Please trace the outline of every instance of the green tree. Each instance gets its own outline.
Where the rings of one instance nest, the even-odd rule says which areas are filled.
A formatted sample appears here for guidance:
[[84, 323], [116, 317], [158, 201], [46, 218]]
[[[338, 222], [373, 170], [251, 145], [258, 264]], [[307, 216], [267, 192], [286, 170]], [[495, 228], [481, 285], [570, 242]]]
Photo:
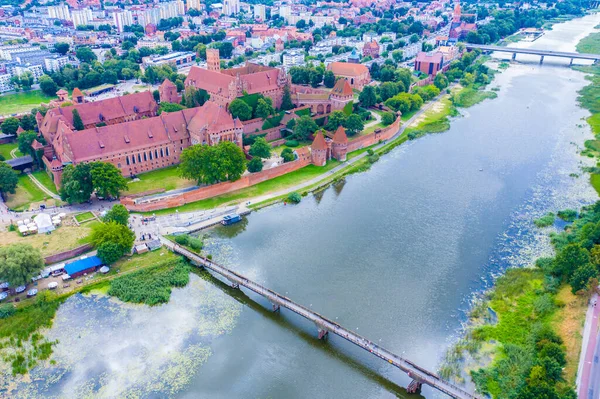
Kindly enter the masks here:
[[375, 89], [371, 86], [365, 86], [361, 92], [359, 96], [359, 101], [362, 107], [367, 108], [374, 106], [377, 102], [377, 97], [375, 91]]
[[161, 102], [159, 106], [158, 113], [159, 115], [164, 112], [174, 112], [179, 111], [186, 108], [186, 107], [180, 104], [164, 102]]
[[335, 85], [336, 81], [335, 76], [333, 72], [328, 70], [324, 73], [323, 78], [324, 85], [328, 88], [333, 88]]
[[61, 182], [60, 195], [62, 200], [68, 202], [69, 204], [76, 203], [81, 203], [89, 200], [93, 191], [93, 187], [91, 173], [91, 164], [82, 163], [75, 166], [71, 165], [67, 165], [63, 168], [63, 172], [61, 178]]
[[69, 50], [70, 46], [68, 43], [62, 42], [56, 42], [54, 46], [54, 50], [58, 53], [62, 55], [65, 55]]
[[12, 168], [12, 167], [5, 162], [0, 162], [0, 193], [3, 194], [9, 193], [14, 194], [17, 186], [18, 181], [18, 177], [16, 172]]
[[118, 245], [121, 250], [120, 255], [130, 251], [133, 245], [135, 239], [135, 235], [127, 226], [112, 221], [107, 223], [98, 224], [93, 227], [91, 235], [90, 234], [91, 242], [97, 250], [105, 243], [112, 243]]
[[262, 171], [263, 167], [263, 163], [259, 157], [255, 157], [247, 163], [247, 168], [249, 172], [254, 173]]
[[359, 115], [355, 114], [351, 114], [346, 120], [344, 127], [346, 128], [346, 132], [349, 136], [353, 136], [360, 132], [364, 129], [364, 124], [362, 119]]
[[460, 84], [465, 87], [468, 87], [474, 84], [475, 82], [475, 78], [473, 74], [469, 73], [465, 73], [463, 77], [460, 80]]
[[117, 198], [120, 196], [120, 192], [127, 189], [127, 180], [122, 176], [121, 172], [117, 167], [110, 163], [104, 162], [92, 162], [91, 173], [92, 182], [95, 192], [102, 197], [112, 197]]
[[103, 218], [103, 221], [106, 223], [113, 221], [120, 224], [124, 225], [128, 225], [129, 217], [129, 212], [125, 206], [121, 204], [115, 204], [106, 214]]
[[286, 84], [283, 89], [283, 95], [282, 99], [281, 110], [289, 110], [294, 108], [294, 106], [292, 102], [290, 89], [288, 84]]
[[448, 87], [449, 83], [448, 78], [442, 73], [437, 73], [434, 79], [434, 85], [440, 90], [442, 90]]
[[281, 152], [281, 156], [283, 159], [284, 163], [290, 162], [295, 160], [295, 156], [293, 150], [290, 148], [286, 148]]
[[195, 180], [200, 184], [212, 184], [228, 180], [233, 181], [238, 180], [246, 169], [246, 162], [244, 153], [236, 144], [226, 141], [222, 141], [217, 146], [199, 145], [194, 145], [184, 149], [181, 155], [181, 160], [179, 168], [182, 177]]
[[30, 114], [27, 114], [22, 116], [20, 122], [20, 126], [25, 130], [34, 130], [36, 127], [37, 123], [34, 115]]
[[233, 117], [238, 118], [243, 121], [248, 120], [252, 118], [252, 107], [241, 99], [237, 98], [231, 102], [229, 106], [229, 110]]
[[14, 244], [0, 247], [0, 280], [7, 282], [13, 287], [15, 287], [29, 283], [32, 277], [38, 275], [44, 266], [44, 260], [39, 249], [33, 247], [27, 244]]
[[379, 87], [379, 94], [380, 96], [382, 101], [385, 101], [390, 98], [394, 96], [400, 92], [399, 88], [399, 84], [392, 82], [383, 82]]
[[38, 80], [38, 82], [43, 93], [49, 96], [55, 96], [58, 90], [58, 86], [57, 85], [51, 77], [47, 75], [42, 75]]
[[265, 159], [270, 158], [271, 154], [271, 147], [265, 139], [264, 137], [258, 137], [251, 146], [249, 152], [253, 157], [257, 157]]
[[267, 97], [263, 98], [258, 99], [255, 112], [257, 117], [265, 119], [269, 116], [274, 113], [274, 110], [271, 98]]
[[73, 109], [72, 111], [73, 125], [75, 129], [75, 130], [80, 131], [85, 129], [85, 127], [81, 117], [77, 109]]
[[117, 261], [123, 256], [125, 252], [121, 245], [115, 242], [107, 241], [109, 242], [104, 242], [97, 247], [97, 255], [102, 261], [106, 265], [111, 265]]
[[554, 261], [552, 270], [554, 274], [560, 277], [568, 278], [579, 266], [587, 264], [590, 262], [589, 252], [576, 243], [572, 243], [565, 246], [557, 255]]
[[403, 57], [403, 52], [400, 50], [396, 50], [392, 52], [392, 56], [395, 62], [398, 63], [402, 61]]
[[199, 90], [192, 86], [188, 86], [184, 91], [182, 96], [182, 100], [181, 104], [189, 108], [193, 108], [195, 107], [202, 106], [210, 97], [207, 91], [201, 89]]
[[27, 131], [22, 133], [18, 137], [17, 142], [19, 151], [23, 154], [28, 154], [33, 155], [33, 150], [31, 146], [34, 140], [36, 139], [37, 135], [34, 131]]
[[590, 263], [586, 263], [578, 267], [574, 272], [569, 282], [572, 288], [572, 292], [576, 293], [581, 290], [585, 289], [589, 280], [598, 276], [598, 270], [595, 266]]
[[2, 130], [2, 133], [9, 135], [15, 135], [17, 130], [18, 130], [19, 125], [19, 121], [17, 118], [13, 117], [8, 117], [10, 118], [5, 119], [1, 126], [0, 125], [0, 130]]
[[160, 100], [160, 94], [159, 90], [155, 90], [152, 92], [154, 100], [157, 102], [161, 101]]
[[304, 140], [308, 140], [313, 133], [318, 130], [318, 126], [314, 120], [310, 116], [304, 115], [298, 118], [294, 127], [294, 136], [300, 139]]
[[78, 48], [77, 49], [75, 55], [80, 62], [89, 63], [91, 63], [97, 59], [97, 57], [91, 48], [83, 46]]
[[345, 123], [347, 118], [346, 116], [342, 111], [336, 110], [331, 113], [328, 118], [327, 129], [331, 131], [335, 131], [339, 126], [343, 126]]
[[395, 121], [396, 117], [392, 112], [384, 112], [382, 115], [382, 124], [386, 126], [388, 126], [392, 124]]
[[323, 73], [316, 69], [311, 69], [309, 73], [309, 77], [310, 83], [313, 88], [315, 88], [319, 86], [323, 80]]

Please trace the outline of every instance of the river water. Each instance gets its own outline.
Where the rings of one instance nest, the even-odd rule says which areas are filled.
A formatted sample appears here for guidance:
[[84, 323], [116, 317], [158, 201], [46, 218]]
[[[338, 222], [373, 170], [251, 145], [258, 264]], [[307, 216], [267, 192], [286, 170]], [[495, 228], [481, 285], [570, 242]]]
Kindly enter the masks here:
[[[494, 277], [507, 267], [529, 265], [534, 258], [551, 250], [545, 232], [533, 227], [531, 221], [549, 211], [579, 207], [598, 199], [581, 167], [591, 163], [576, 153], [591, 134], [583, 119], [590, 114], [576, 105], [577, 91], [586, 84], [583, 74], [564, 67], [569, 62], [546, 59], [542, 67], [536, 58], [519, 57], [520, 62], [499, 73], [490, 87], [498, 87], [498, 97], [462, 111], [449, 131], [406, 143], [381, 158], [368, 172], [354, 175], [322, 192], [305, 197], [299, 206], [276, 205], [254, 213], [238, 225], [204, 232], [207, 251], [220, 262], [326, 316], [422, 366], [435, 370], [445, 351], [458, 336], [473, 297], [491, 285]], [[53, 327], [45, 335], [58, 340], [53, 357], [56, 363], [35, 368], [29, 381], [15, 380], [17, 397], [296, 398], [385, 398], [402, 396], [409, 379], [397, 369], [333, 336], [326, 342], [316, 340], [316, 327], [287, 311], [273, 314], [264, 300], [235, 293], [222, 284], [193, 275], [189, 286], [174, 291], [170, 303], [159, 307], [134, 306], [101, 296], [73, 296], [59, 310]], [[600, 21], [599, 14], [558, 25], [535, 43], [520, 44], [568, 51]], [[422, 394], [427, 397], [442, 396], [425, 387]]]

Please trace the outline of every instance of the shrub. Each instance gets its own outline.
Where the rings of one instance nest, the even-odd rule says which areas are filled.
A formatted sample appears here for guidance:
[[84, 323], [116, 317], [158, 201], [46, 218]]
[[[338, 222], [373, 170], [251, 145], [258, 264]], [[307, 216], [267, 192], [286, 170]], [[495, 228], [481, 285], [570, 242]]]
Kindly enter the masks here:
[[554, 222], [555, 218], [555, 214], [551, 212], [548, 213], [542, 217], [534, 220], [534, 224], [539, 228], [547, 227], [552, 225]]
[[1, 305], [0, 306], [0, 319], [4, 319], [9, 317], [12, 315], [16, 312], [16, 308], [11, 304], [3, 304]]
[[197, 252], [201, 251], [203, 247], [203, 242], [198, 238], [194, 237], [190, 237], [189, 240], [188, 244], [191, 249]]
[[299, 146], [299, 142], [296, 140], [287, 140], [285, 143], [286, 146], [291, 147], [295, 147]]
[[182, 234], [184, 235], [177, 235], [174, 237], [174, 241], [178, 244], [180, 245], [187, 246], [189, 243], [189, 239], [190, 237], [186, 234]]
[[294, 151], [289, 148], [285, 148], [281, 153], [281, 157], [283, 158], [284, 162], [288, 162], [293, 161], [295, 160], [295, 156], [293, 152]]
[[295, 203], [297, 203], [296, 204], [301, 202], [301, 195], [297, 192], [293, 192], [289, 194], [287, 198], [288, 202]]
[[577, 211], [572, 209], [566, 209], [557, 212], [557, 216], [561, 219], [567, 222], [573, 222], [577, 217]]

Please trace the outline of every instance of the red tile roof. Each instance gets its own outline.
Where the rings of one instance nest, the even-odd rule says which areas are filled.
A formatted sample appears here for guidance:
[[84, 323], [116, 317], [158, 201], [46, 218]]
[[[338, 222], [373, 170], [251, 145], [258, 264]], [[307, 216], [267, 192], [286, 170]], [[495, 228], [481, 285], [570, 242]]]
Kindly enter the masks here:
[[231, 83], [236, 81], [238, 75], [248, 95], [269, 90], [273, 90], [278, 88], [278, 79], [280, 70], [276, 68], [265, 67], [260, 65], [250, 63], [243, 67], [220, 71], [212, 71], [198, 67], [192, 67], [186, 79], [186, 85], [192, 84], [196, 87], [214, 93], [224, 92], [228, 90]]
[[348, 96], [353, 96], [353, 91], [350, 85], [346, 79], [339, 79], [331, 91], [331, 95], [332, 94], [345, 97]]
[[315, 133], [315, 137], [313, 142], [311, 145], [311, 149], [314, 150], [325, 150], [327, 149], [327, 145], [323, 134], [319, 131]]
[[334, 143], [346, 144], [348, 143], [348, 139], [346, 134], [345, 129], [343, 126], [339, 126], [334, 135], [333, 140]]
[[415, 60], [417, 62], [422, 62], [437, 63], [435, 64], [441, 63], [443, 59], [443, 55], [440, 51], [430, 54], [423, 52], [418, 53], [418, 54]]
[[368, 68], [364, 65], [344, 62], [333, 62], [328, 65], [327, 69], [332, 71], [335, 75], [348, 76], [352, 76], [352, 77], [361, 75], [369, 72]]
[[187, 87], [187, 85], [191, 84], [197, 88], [203, 89], [209, 92], [217, 93], [221, 91], [228, 90], [229, 84], [235, 80], [235, 77], [223, 74], [218, 71], [212, 71], [195, 66], [193, 66], [189, 72], [185, 82]]
[[79, 88], [74, 88], [73, 93], [72, 91], [72, 96], [75, 98], [79, 97], [83, 97], [83, 94]]

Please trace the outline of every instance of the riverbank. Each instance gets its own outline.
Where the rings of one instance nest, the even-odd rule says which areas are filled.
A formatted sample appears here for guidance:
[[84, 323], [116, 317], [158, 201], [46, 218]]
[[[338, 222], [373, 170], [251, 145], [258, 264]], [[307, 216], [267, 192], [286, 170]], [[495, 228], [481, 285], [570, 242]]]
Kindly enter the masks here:
[[[534, 221], [539, 229], [551, 226], [564, 227], [564, 231], [549, 233], [555, 256], [538, 258], [533, 266], [510, 269], [495, 281], [495, 285], [472, 307], [463, 337], [448, 351], [440, 369], [442, 376], [463, 381], [470, 377], [478, 391], [498, 398], [522, 396], [527, 397], [576, 397], [575, 385], [582, 342], [582, 331], [589, 298], [597, 288], [600, 262], [593, 256], [600, 241], [590, 234], [600, 223], [600, 201], [594, 205], [583, 207], [574, 218], [572, 210], [559, 211], [562, 221], [552, 212]], [[582, 155], [600, 160], [598, 141], [599, 126], [600, 70], [598, 66], [580, 66], [573, 69], [586, 73], [589, 84], [579, 91], [578, 104], [593, 114], [586, 119], [597, 139], [587, 140]], [[591, 184], [600, 194], [600, 179], [596, 168], [584, 168], [584, 172], [591, 172]], [[584, 47], [578, 45], [578, 50], [589, 49], [591, 34], [579, 42], [588, 44]]]

